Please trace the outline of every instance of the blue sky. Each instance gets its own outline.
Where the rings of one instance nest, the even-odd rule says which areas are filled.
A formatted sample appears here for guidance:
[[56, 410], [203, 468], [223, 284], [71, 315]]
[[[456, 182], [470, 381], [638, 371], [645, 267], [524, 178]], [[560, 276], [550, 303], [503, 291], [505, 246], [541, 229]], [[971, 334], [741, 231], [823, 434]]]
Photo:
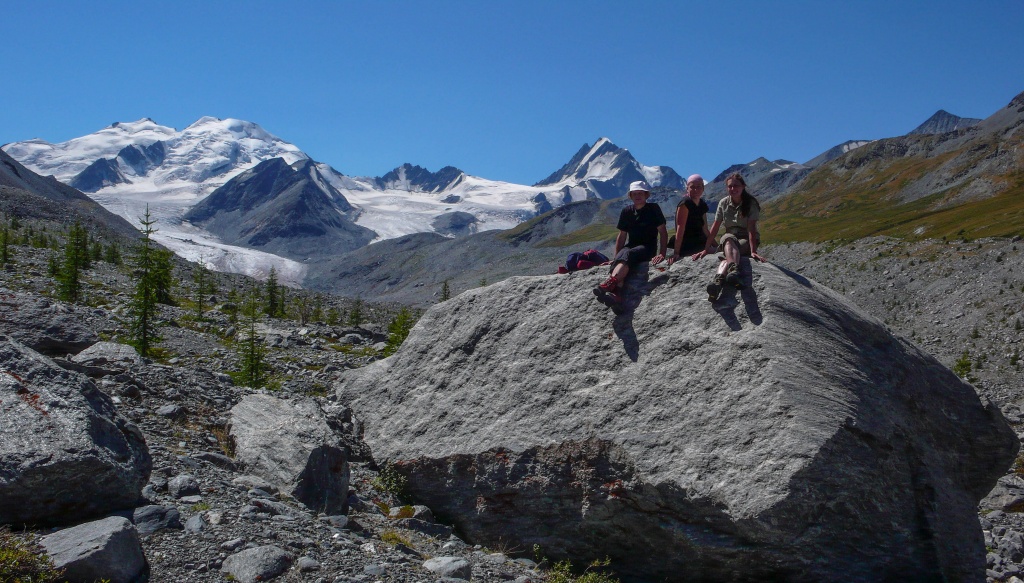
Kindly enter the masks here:
[[532, 184], [558, 169], [583, 145], [605, 135], [648, 165], [667, 164], [684, 176], [697, 171], [709, 179], [730, 165], [764, 157], [804, 161], [847, 139], [872, 139], [905, 134], [940, 108], [965, 117], [988, 117], [1024, 89], [1024, 4], [1019, 0], [971, 2], [841, 2], [469, 1], [265, 2], [48, 1], [7, 3], [0, 21], [4, 66], [0, 88], [0, 144], [39, 137], [54, 143], [93, 132], [112, 123], [146, 117], [180, 130], [204, 115], [250, 120], [345, 174], [378, 176], [406, 161], [435, 171], [448, 164], [485, 178]]

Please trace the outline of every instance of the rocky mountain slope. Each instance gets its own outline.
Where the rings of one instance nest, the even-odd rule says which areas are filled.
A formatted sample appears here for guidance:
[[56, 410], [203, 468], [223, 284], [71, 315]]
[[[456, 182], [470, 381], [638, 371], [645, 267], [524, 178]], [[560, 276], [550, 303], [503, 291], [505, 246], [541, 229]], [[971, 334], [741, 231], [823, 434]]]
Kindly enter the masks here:
[[114, 239], [136, 238], [138, 230], [122, 218], [111, 213], [84, 194], [52, 178], [43, 178], [32, 172], [4, 152], [0, 151], [0, 213], [9, 218], [30, 219], [39, 219], [51, 224], [69, 224], [77, 220], [102, 232], [104, 236]]
[[1024, 93], [1016, 97], [1004, 108], [974, 126], [942, 134], [912, 135], [875, 141], [854, 150], [812, 171], [785, 197], [768, 203], [763, 222], [766, 239], [786, 241], [839, 239], [850, 240], [873, 235], [889, 235], [914, 238], [1013, 236], [1021, 234], [1024, 199], [1020, 196], [1024, 183], [1024, 150], [1020, 147], [1024, 136]]
[[302, 160], [290, 165], [281, 158], [272, 158], [237, 176], [194, 206], [182, 218], [217, 235], [225, 243], [258, 249], [301, 261], [311, 257], [334, 255], [364, 246], [376, 237], [376, 233], [355, 224], [356, 211], [340, 192], [328, 184], [312, 161]]

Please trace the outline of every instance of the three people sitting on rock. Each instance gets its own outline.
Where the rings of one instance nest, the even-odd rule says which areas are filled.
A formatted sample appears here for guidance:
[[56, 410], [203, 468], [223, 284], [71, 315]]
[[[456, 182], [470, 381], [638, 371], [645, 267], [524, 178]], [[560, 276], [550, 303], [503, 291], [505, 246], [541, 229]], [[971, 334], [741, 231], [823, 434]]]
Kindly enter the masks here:
[[[729, 195], [722, 198], [717, 207], [714, 223], [708, 229], [706, 217], [709, 207], [703, 199], [704, 179], [697, 173], [687, 179], [687, 196], [676, 207], [676, 232], [672, 242], [674, 254], [669, 260], [670, 265], [682, 257], [691, 253], [694, 262], [719, 249], [723, 252], [715, 275], [707, 290], [711, 301], [717, 300], [726, 283], [742, 290], [744, 286], [739, 268], [740, 257], [748, 257], [764, 262], [764, 258], [757, 253], [760, 241], [757, 225], [760, 215], [760, 203], [747, 191], [745, 181], [739, 173], [734, 173], [725, 180]], [[617, 225], [618, 233], [615, 245], [615, 256], [611, 263], [610, 277], [595, 288], [594, 293], [600, 301], [614, 307], [621, 303], [625, 278], [631, 270], [644, 261], [656, 264], [664, 260], [668, 248], [666, 221], [658, 204], [647, 204], [651, 187], [644, 181], [631, 182], [628, 195], [633, 204], [621, 210]], [[717, 247], [715, 237], [724, 227], [724, 231]]]

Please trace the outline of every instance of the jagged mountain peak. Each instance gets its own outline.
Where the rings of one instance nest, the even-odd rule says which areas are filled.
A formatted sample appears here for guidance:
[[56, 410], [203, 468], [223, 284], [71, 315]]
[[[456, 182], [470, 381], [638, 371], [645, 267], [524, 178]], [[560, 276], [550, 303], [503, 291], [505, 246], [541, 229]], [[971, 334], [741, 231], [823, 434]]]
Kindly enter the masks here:
[[638, 162], [629, 151], [616, 145], [608, 137], [601, 137], [593, 145], [584, 144], [566, 165], [533, 186], [538, 187], [547, 186], [582, 189], [590, 196], [607, 199], [623, 196], [629, 183], [636, 180], [645, 180], [654, 187], [682, 188], [685, 182], [672, 168], [665, 166], [645, 166]]
[[447, 190], [459, 184], [466, 176], [462, 170], [452, 166], [446, 166], [435, 172], [431, 172], [421, 166], [405, 163], [381, 177], [374, 178], [373, 182], [380, 188], [384, 190], [399, 190], [411, 192], [439, 192]]
[[585, 143], [565, 165], [541, 181], [537, 182], [534, 186], [546, 186], [564, 182], [570, 178], [583, 179], [588, 177], [590, 164], [602, 156], [624, 154], [628, 161], [636, 162], [627, 150], [617, 147], [608, 137], [599, 137], [593, 145]]
[[939, 134], [975, 126], [983, 120], [972, 118], [963, 118], [952, 114], [942, 109], [940, 109], [923, 123], [913, 130], [907, 133], [909, 135], [932, 134]]

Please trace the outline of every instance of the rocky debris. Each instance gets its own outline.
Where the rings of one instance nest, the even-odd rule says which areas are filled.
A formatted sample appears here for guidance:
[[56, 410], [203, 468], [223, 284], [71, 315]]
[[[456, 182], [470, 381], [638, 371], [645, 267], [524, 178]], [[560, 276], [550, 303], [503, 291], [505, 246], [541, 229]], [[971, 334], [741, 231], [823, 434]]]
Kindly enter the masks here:
[[231, 410], [230, 435], [234, 441], [236, 460], [248, 470], [266, 479], [311, 509], [330, 514], [344, 512], [348, 492], [349, 472], [346, 449], [340, 437], [330, 426], [321, 406], [312, 399], [297, 399], [285, 400], [262, 394], [248, 395]]
[[61, 356], [71, 353], [76, 353], [96, 343], [99, 339], [93, 327], [88, 324], [95, 319], [88, 309], [36, 296], [5, 290], [0, 296], [0, 333], [5, 334], [36, 351], [49, 356]]
[[447, 556], [430, 558], [422, 564], [424, 568], [441, 577], [454, 578], [466, 580], [470, 579], [472, 573], [472, 569], [470, 563], [464, 559], [456, 557]]
[[730, 292], [710, 306], [703, 291], [714, 262], [684, 263], [629, 285], [625, 312], [617, 317], [585, 300], [602, 275], [515, 278], [462, 294], [427, 311], [395, 356], [345, 374], [337, 393], [365, 422], [364, 436], [378, 458], [396, 462], [413, 496], [477, 543], [541, 547], [547, 555], [587, 560], [610, 556], [618, 571], [635, 579], [749, 580], [777, 578], [792, 580], [978, 579], [984, 571], [984, 548], [974, 508], [1012, 461], [1020, 445], [997, 408], [939, 363], [830, 290], [795, 273], [770, 265], [746, 266], [747, 290]]
[[64, 575], [70, 583], [92, 583], [103, 579], [112, 583], [133, 583], [148, 569], [136, 528], [126, 518], [115, 516], [61, 530], [41, 538], [40, 544], [51, 558], [56, 568], [65, 570]]
[[0, 337], [0, 406], [4, 420], [0, 431], [0, 524], [72, 523], [134, 506], [149, 477], [152, 463], [143, 434], [134, 424], [117, 412], [113, 401], [85, 376], [62, 369], [46, 358], [9, 337]]
[[176, 507], [155, 504], [138, 507], [134, 510], [132, 520], [140, 534], [144, 536], [158, 532], [164, 529], [179, 530], [183, 528], [180, 517], [180, 513]]
[[987, 551], [986, 560], [986, 573], [988, 581], [1001, 581], [1012, 582], [1024, 574], [1024, 524], [1019, 513], [1004, 513], [998, 510], [988, 513], [980, 519]]
[[270, 580], [284, 573], [294, 561], [294, 555], [274, 545], [266, 545], [241, 551], [226, 558], [221, 569], [224, 573], [228, 574], [241, 583], [253, 583]]
[[198, 483], [193, 476], [186, 474], [181, 474], [169, 480], [167, 486], [168, 493], [174, 498], [182, 498], [186, 496], [197, 495], [200, 493], [200, 488]]
[[1024, 478], [1017, 474], [1010, 474], [999, 479], [997, 484], [979, 505], [982, 510], [995, 510], [1018, 513], [1024, 511]]

